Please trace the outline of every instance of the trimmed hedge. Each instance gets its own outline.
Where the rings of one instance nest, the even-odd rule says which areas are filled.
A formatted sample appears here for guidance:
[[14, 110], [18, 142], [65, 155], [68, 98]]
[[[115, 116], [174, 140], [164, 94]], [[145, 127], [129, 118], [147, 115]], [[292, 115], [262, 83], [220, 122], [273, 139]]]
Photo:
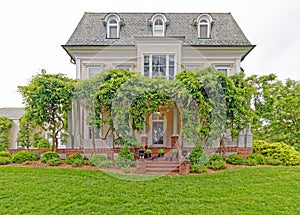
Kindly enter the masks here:
[[226, 159], [226, 162], [231, 163], [229, 164], [240, 165], [245, 163], [245, 159], [243, 158], [241, 154], [237, 153], [238, 154], [233, 154], [229, 155]]
[[5, 157], [0, 157], [0, 165], [4, 165], [12, 163], [11, 162], [11, 158]]
[[46, 152], [42, 155], [41, 160], [42, 163], [46, 163], [51, 159], [56, 158], [60, 159], [59, 155], [55, 152], [49, 152], [51, 151], [47, 152]]
[[18, 152], [14, 154], [13, 154], [12, 158], [12, 162], [15, 163], [24, 163], [26, 161], [34, 161], [38, 160], [40, 155], [38, 154], [40, 153], [28, 151], [21, 151], [19, 152]]
[[74, 153], [68, 156], [67, 157], [65, 161], [66, 161], [66, 164], [72, 165], [74, 167], [82, 166], [84, 159], [84, 158], [81, 154], [77, 153]]

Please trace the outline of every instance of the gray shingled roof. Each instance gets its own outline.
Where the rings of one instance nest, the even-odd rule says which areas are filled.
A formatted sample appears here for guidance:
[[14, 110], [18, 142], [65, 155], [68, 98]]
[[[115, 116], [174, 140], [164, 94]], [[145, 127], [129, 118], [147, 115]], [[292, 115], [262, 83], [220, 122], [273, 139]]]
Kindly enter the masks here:
[[23, 108], [0, 108], [0, 116], [3, 116], [12, 120], [17, 120], [21, 118], [25, 113], [25, 109]]
[[[102, 45], [104, 46], [109, 45], [135, 45], [134, 37], [152, 36], [152, 28], [147, 21], [156, 13], [118, 13], [119, 17], [124, 20], [124, 25], [121, 26], [120, 35], [120, 39], [106, 39], [106, 28], [102, 21], [107, 14], [108, 13], [85, 13], [72, 35], [65, 45], [69, 46]], [[214, 20], [211, 30], [211, 39], [198, 39], [197, 29], [195, 25], [193, 25], [193, 20], [196, 20], [201, 13], [163, 13], [170, 22], [166, 29], [166, 36], [184, 36], [185, 38], [183, 45], [218, 46], [250, 46], [251, 44], [245, 36], [240, 28], [230, 13], [210, 13], [210, 14]]]

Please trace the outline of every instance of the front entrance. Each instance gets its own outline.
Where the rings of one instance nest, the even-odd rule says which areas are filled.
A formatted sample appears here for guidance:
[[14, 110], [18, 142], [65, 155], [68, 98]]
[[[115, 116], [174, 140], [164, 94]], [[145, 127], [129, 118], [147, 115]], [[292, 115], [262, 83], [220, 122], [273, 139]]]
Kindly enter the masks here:
[[166, 146], [166, 115], [165, 113], [157, 112], [155, 113], [154, 113], [150, 116], [151, 122], [151, 142], [150, 142], [152, 146]]

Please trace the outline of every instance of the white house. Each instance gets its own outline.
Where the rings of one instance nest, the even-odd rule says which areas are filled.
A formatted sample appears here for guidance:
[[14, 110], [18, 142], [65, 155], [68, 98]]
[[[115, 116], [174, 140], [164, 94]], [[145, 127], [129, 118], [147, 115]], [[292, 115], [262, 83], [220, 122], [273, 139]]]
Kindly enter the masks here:
[[[161, 75], [170, 81], [185, 68], [189, 70], [206, 67], [212, 65], [219, 71], [230, 75], [241, 72], [241, 63], [255, 46], [250, 43], [230, 13], [85, 13], [66, 44], [62, 46], [70, 57], [72, 63], [76, 64], [76, 78], [82, 80], [87, 79], [94, 76], [104, 70], [111, 68], [118, 68], [138, 72], [147, 77], [151, 78]], [[159, 147], [172, 148], [172, 138], [176, 137], [180, 132], [178, 108], [174, 107], [168, 113], [164, 106], [159, 111], [150, 116], [143, 132], [146, 138], [142, 135], [137, 138], [147, 147]], [[74, 102], [73, 110], [69, 118], [69, 124], [70, 142], [67, 148], [91, 148], [91, 132], [85, 121], [89, 112], [85, 109], [84, 104]], [[252, 137], [249, 129], [242, 132], [239, 141], [229, 141], [226, 146], [242, 150], [246, 149], [251, 150]], [[112, 138], [103, 140], [99, 137], [96, 141], [96, 148], [113, 148]], [[154, 141], [153, 134], [159, 129], [163, 129], [163, 138], [160, 142]], [[96, 138], [106, 133], [105, 128], [97, 133]]]

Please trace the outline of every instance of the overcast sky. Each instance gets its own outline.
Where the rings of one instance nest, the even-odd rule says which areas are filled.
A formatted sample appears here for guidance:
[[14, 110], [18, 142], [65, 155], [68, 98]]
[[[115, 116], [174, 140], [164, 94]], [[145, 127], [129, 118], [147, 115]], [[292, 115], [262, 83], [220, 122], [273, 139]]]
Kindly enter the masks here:
[[68, 56], [61, 46], [68, 40], [82, 16], [84, 12], [212, 12], [231, 12], [244, 33], [251, 43], [258, 46], [242, 61], [242, 66], [247, 75], [256, 74], [265, 74], [274, 73], [282, 80], [289, 78], [300, 81], [300, 38], [300, 0], [294, 0], [187, 0], [153, 0], [149, 1], [127, 0], [88, 0], [84, 1], [66, 0], [3, 0], [0, 3], [0, 21], [1, 31], [0, 36], [1, 48], [0, 53], [1, 65], [0, 70], [1, 74], [0, 85], [0, 107], [23, 107], [21, 97], [17, 91], [17, 86], [26, 85], [31, 77], [36, 74], [43, 68], [49, 73], [65, 73], [71, 78], [75, 78], [75, 66], [71, 64]]

